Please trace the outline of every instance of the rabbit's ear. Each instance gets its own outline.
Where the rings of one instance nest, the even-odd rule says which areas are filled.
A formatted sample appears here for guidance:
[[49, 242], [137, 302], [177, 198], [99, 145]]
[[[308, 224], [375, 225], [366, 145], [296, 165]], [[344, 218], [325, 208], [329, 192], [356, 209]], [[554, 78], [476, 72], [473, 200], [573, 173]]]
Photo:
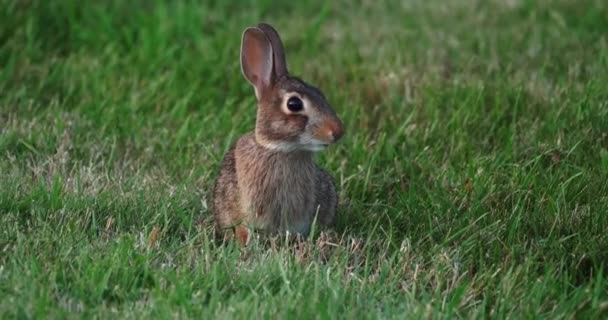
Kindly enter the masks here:
[[287, 65], [285, 55], [283, 44], [279, 35], [277, 31], [270, 25], [266, 23], [260, 23], [257, 27], [264, 32], [270, 41], [274, 54], [274, 72], [277, 79], [281, 78], [288, 75]]
[[241, 68], [245, 77], [255, 88], [256, 97], [260, 100], [262, 95], [272, 87], [274, 78], [273, 73], [273, 49], [269, 39], [263, 31], [257, 28], [248, 28], [244, 31], [241, 46]]

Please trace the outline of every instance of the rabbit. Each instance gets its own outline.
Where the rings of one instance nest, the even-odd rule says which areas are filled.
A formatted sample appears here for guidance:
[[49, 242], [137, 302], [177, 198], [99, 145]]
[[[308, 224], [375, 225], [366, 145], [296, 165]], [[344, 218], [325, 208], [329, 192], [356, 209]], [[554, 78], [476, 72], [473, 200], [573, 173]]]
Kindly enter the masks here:
[[257, 110], [255, 130], [243, 135], [229, 149], [222, 160], [219, 175], [214, 185], [212, 208], [217, 231], [227, 239], [234, 237], [243, 245], [247, 245], [253, 232], [276, 234], [284, 233], [297, 234], [307, 237], [315, 220], [323, 227], [331, 227], [335, 221], [338, 201], [338, 197], [332, 176], [314, 162], [313, 154], [340, 140], [344, 133], [344, 125], [319, 89], [288, 73], [283, 44], [276, 30], [269, 24], [261, 23], [256, 26], [246, 28], [242, 35], [240, 63], [242, 74], [253, 87], [257, 101]]

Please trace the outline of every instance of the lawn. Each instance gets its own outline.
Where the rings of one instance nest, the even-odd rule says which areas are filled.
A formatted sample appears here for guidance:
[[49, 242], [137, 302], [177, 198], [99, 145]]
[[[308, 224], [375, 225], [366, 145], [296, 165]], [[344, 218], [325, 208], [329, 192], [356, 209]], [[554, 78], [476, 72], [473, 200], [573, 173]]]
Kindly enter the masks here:
[[[0, 319], [49, 318], [358, 318], [608, 318], [608, 2], [602, 0], [376, 1], [219, 1], [36, 1], [0, 0]], [[262, 237], [245, 248], [215, 240], [210, 210], [211, 189], [224, 153], [241, 134], [254, 129], [255, 93], [240, 73], [239, 52], [242, 30], [261, 21], [271, 22], [282, 35], [291, 72], [321, 88], [345, 123], [346, 133], [341, 141], [318, 155], [317, 160], [334, 175], [341, 199], [336, 226], [300, 243]]]

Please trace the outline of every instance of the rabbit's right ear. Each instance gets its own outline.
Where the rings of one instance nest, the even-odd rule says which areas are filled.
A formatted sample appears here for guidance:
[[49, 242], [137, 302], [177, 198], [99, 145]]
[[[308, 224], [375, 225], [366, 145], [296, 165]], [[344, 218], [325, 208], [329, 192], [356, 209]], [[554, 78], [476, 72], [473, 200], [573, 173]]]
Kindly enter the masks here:
[[257, 99], [260, 100], [263, 94], [272, 87], [273, 75], [273, 50], [270, 41], [263, 31], [257, 28], [250, 27], [244, 31], [241, 46], [241, 69], [246, 79], [254, 86]]

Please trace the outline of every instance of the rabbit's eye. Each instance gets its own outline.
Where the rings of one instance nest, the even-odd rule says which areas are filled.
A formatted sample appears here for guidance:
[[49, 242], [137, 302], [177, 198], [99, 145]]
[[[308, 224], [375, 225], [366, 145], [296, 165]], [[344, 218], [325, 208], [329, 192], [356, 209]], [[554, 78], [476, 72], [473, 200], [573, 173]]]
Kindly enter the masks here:
[[288, 109], [292, 112], [298, 112], [302, 110], [303, 108], [303, 103], [301, 99], [297, 97], [292, 97], [288, 99], [287, 104]]

